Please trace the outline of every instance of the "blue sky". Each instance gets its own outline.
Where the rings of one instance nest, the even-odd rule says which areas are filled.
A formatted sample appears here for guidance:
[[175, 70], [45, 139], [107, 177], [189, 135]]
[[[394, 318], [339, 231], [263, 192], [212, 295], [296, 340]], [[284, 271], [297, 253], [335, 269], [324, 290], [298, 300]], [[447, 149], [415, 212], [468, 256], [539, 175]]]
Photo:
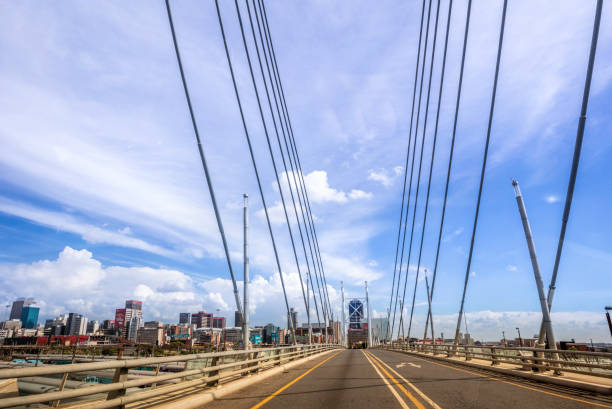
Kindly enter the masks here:
[[[232, 319], [234, 307], [229, 278], [184, 99], [163, 2], [64, 2], [52, 5], [29, 1], [1, 3], [0, 125], [0, 299], [4, 303], [22, 295], [40, 300], [42, 319], [73, 310], [94, 319], [108, 319], [127, 297], [143, 299], [145, 318], [175, 322], [180, 311], [216, 310]], [[317, 225], [331, 297], [339, 310], [339, 283], [345, 282], [347, 297], [363, 295], [363, 281], [368, 279], [375, 316], [386, 311], [391, 284], [405, 151], [407, 144], [421, 2], [352, 2], [332, 1], [290, 2], [270, 0], [266, 3], [281, 73]], [[595, 2], [561, 1], [510, 1], [491, 146], [466, 307], [469, 330], [479, 339], [496, 339], [520, 325], [524, 335], [535, 332], [541, 316], [533, 276], [510, 180], [520, 180], [546, 285], [550, 280], [583, 88]], [[227, 66], [213, 2], [179, 1], [171, 3], [196, 114], [236, 269], [241, 272], [241, 193], [250, 193], [254, 324], [285, 323], [278, 276]], [[612, 302], [610, 217], [612, 150], [609, 102], [612, 95], [612, 13], [604, 7], [582, 158], [553, 309], [553, 323], [559, 339], [610, 341], [602, 307]], [[437, 330], [450, 334], [454, 328], [466, 264], [486, 127], [502, 1], [474, 1], [463, 94], [434, 307]], [[253, 93], [233, 2], [221, 2], [222, 14], [268, 203], [271, 207], [291, 302], [306, 319], [279, 198]], [[422, 266], [432, 270], [446, 173], [467, 2], [455, 0]], [[444, 29], [440, 23], [424, 167], [428, 170]], [[422, 280], [417, 290], [414, 328], [422, 333], [426, 299]], [[421, 188], [415, 232], [420, 232], [425, 191]], [[412, 293], [417, 260], [412, 258], [408, 294]], [[439, 21], [445, 22], [449, 3], [442, 1]]]

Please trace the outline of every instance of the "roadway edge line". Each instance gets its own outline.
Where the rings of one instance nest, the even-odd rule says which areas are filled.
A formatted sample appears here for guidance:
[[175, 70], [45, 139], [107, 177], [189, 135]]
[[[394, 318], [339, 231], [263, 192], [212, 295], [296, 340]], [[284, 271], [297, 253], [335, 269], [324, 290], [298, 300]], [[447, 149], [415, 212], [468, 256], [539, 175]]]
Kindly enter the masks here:
[[316, 369], [321, 366], [328, 361], [335, 357], [339, 355], [343, 351], [339, 351], [341, 352], [336, 353], [322, 361], [317, 364], [302, 374], [280, 388], [258, 403], [252, 406], [250, 409], [257, 409], [261, 407], [285, 390]]

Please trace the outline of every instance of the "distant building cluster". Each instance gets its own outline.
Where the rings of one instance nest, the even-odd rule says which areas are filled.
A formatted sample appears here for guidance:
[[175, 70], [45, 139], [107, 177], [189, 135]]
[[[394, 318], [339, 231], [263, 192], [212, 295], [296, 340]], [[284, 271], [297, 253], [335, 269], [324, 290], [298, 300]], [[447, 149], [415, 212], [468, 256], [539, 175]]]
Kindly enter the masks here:
[[[44, 324], [39, 323], [40, 308], [34, 299], [19, 298], [12, 303], [8, 320], [0, 322], [0, 345], [33, 345], [58, 344], [65, 345], [144, 344], [160, 346], [171, 343], [189, 346], [202, 345], [242, 345], [242, 314], [236, 311], [234, 327], [227, 327], [225, 318], [204, 311], [179, 313], [177, 323], [163, 323], [159, 321], [143, 321], [143, 302], [138, 300], [126, 300], [125, 305], [115, 310], [114, 319], [98, 321], [89, 319], [82, 314], [75, 312], [63, 313], [54, 318], [46, 319]], [[250, 343], [257, 345], [262, 344], [273, 345], [291, 343], [289, 329], [292, 324], [296, 331], [296, 341], [307, 344], [309, 329], [307, 324], [298, 325], [298, 313], [292, 307], [287, 317], [287, 329], [279, 327], [271, 323], [264, 326], [256, 326], [249, 329]], [[312, 322], [313, 342], [320, 343], [325, 342], [325, 325]], [[334, 341], [333, 335], [340, 333], [340, 322], [334, 322], [326, 328], [330, 343]]]

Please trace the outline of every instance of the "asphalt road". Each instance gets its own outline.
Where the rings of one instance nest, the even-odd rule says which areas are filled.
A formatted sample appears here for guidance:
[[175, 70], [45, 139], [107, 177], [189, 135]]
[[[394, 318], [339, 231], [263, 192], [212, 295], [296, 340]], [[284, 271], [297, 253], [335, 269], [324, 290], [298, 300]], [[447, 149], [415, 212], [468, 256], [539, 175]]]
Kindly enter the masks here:
[[505, 377], [483, 371], [478, 371], [459, 366], [443, 364], [391, 351], [373, 350], [344, 350], [323, 356], [293, 368], [281, 375], [264, 380], [209, 404], [205, 408], [257, 409], [338, 408], [363, 409], [368, 408], [415, 408], [419, 409], [462, 408], [540, 408], [544, 409], [595, 408], [612, 408], [612, 398], [561, 387], [550, 386], [511, 377]]

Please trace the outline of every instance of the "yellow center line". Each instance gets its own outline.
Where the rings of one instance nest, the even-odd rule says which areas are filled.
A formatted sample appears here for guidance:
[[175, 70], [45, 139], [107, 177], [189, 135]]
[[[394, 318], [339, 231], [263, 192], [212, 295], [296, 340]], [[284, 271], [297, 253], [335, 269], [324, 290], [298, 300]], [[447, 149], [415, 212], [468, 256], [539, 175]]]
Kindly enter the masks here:
[[383, 381], [400, 404], [402, 408], [403, 409], [410, 409], [408, 405], [406, 403], [398, 393], [392, 386], [389, 382], [379, 370], [374, 363], [372, 359], [362, 350], [367, 361], [371, 364], [375, 371]]
[[381, 363], [386, 367], [400, 379], [406, 384], [412, 388], [417, 394], [431, 406], [435, 409], [441, 409], [439, 405], [438, 405], [419, 389], [410, 382], [403, 377], [396, 371], [379, 357], [370, 352], [370, 356]]
[[282, 387], [273, 393], [257, 404], [251, 407], [251, 409], [257, 409], [261, 407], [283, 391], [288, 388], [292, 385], [323, 364], [341, 353], [339, 352], [320, 362], [304, 373]]
[[495, 377], [484, 375], [469, 370], [457, 368], [453, 366], [441, 363], [423, 359], [418, 357], [414, 356], [414, 358], [437, 365], [445, 367], [459, 371], [469, 373], [480, 377], [515, 386], [521, 388], [565, 399], [588, 404], [593, 406], [597, 406], [607, 408], [612, 408], [612, 405], [601, 403], [589, 401], [560, 394], [559, 393], [551, 392], [537, 388], [524, 385], [510, 381], [505, 380]]
[[[373, 362], [385, 373], [402, 392], [409, 398], [418, 409], [425, 409], [425, 406], [419, 401], [409, 392], [405, 389], [401, 383], [394, 377], [382, 366], [376, 361], [378, 360], [373, 359]], [[364, 351], [368, 356], [372, 357], [372, 354], [368, 353]]]

